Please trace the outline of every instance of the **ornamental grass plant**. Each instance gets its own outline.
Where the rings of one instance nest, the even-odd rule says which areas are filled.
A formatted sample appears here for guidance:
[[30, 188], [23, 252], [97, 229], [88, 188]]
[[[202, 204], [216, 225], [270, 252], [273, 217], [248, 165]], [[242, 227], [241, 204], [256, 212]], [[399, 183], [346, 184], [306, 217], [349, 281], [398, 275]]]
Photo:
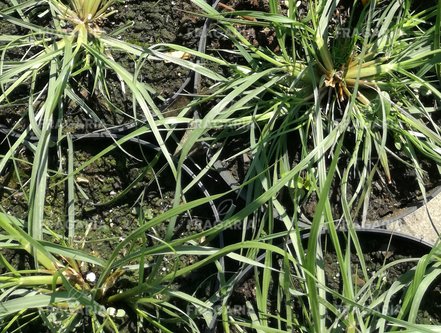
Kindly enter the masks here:
[[[27, 89], [26, 113], [14, 128], [23, 130], [2, 155], [0, 173], [10, 164], [16, 169], [17, 151], [26, 146], [34, 156], [30, 181], [21, 188], [29, 199], [29, 216], [24, 222], [2, 208], [0, 215], [1, 240], [0, 325], [4, 332], [32, 330], [34, 326], [56, 332], [357, 332], [440, 332], [440, 327], [417, 322], [426, 291], [441, 276], [439, 244], [423, 258], [408, 258], [383, 264], [376, 272], [368, 272], [356, 228], [355, 219], [365, 220], [372, 180], [378, 175], [393, 183], [389, 165], [400, 162], [414, 170], [424, 198], [426, 173], [421, 160], [439, 165], [441, 142], [437, 114], [439, 92], [441, 2], [420, 10], [413, 0], [351, 2], [346, 23], [335, 23], [338, 1], [314, 0], [300, 2], [308, 11], [301, 11], [297, 1], [268, 1], [268, 11], [221, 11], [201, 0], [192, 0], [231, 46], [225, 50], [196, 51], [179, 45], [158, 44], [148, 48], [123, 42], [101, 28], [111, 16], [113, 1], [31, 1], [16, 2], [0, 12], [0, 18], [20, 28], [21, 34], [0, 36], [0, 48], [3, 60], [0, 69], [0, 103], [14, 105], [19, 87]], [[79, 170], [127, 141], [151, 133], [176, 182], [174, 207], [150, 219], [140, 213], [133, 230], [117, 242], [107, 258], [72, 247], [72, 237], [79, 237], [71, 220], [67, 236], [57, 234], [44, 224], [46, 183], [52, 171], [47, 161], [52, 148], [66, 140], [69, 148], [68, 165], [61, 178], [68, 183], [66, 195], [74, 198], [74, 178]], [[53, 123], [62, 118], [69, 100], [93, 117], [93, 111], [76, 89], [83, 84], [89, 94], [98, 94], [110, 104], [115, 105], [107, 89], [109, 71], [115, 74], [123, 91], [131, 98], [135, 112], [141, 111], [146, 125], [122, 136], [77, 170], [73, 166], [72, 140], [62, 127], [53, 132]], [[244, 204], [203, 229], [187, 235], [175, 235], [176, 219], [194, 209], [221, 199], [235, 190], [185, 201], [182, 196], [216, 165], [222, 155], [231, 160], [246, 153], [251, 159], [244, 182], [237, 187]], [[203, 75], [212, 87], [173, 117], [165, 118], [154, 104], [152, 89], [112, 57], [113, 52], [122, 52], [134, 58], [140, 67], [147, 58], [175, 63]], [[200, 144], [209, 148], [205, 164], [185, 187], [181, 182], [185, 163]], [[321, 241], [324, 230], [329, 234], [341, 283], [338, 289], [333, 288], [324, 271], [325, 246]], [[254, 284], [239, 313], [232, 312], [238, 285], [249, 271]], [[273, 45], [255, 44], [237, 29], [252, 26], [270, 33]], [[405, 261], [415, 266], [385, 289], [384, 276]], [[32, 259], [32, 268], [21, 269], [8, 259], [5, 250], [17, 251]], [[312, 216], [305, 216], [300, 206], [313, 195], [317, 198]], [[174, 129], [184, 124], [188, 128], [182, 140], [176, 140]], [[242, 146], [232, 153], [227, 144], [239, 137]], [[179, 146], [172, 155], [166, 143], [172, 137]], [[167, 224], [164, 238], [158, 237], [155, 229]], [[179, 259], [196, 255], [197, 260], [183, 265]], [[342, 240], [336, 232], [344, 224], [347, 237]], [[337, 188], [339, 195], [338, 210], [331, 198]], [[194, 57], [190, 60], [174, 56], [176, 51]], [[190, 117], [195, 107], [200, 111], [200, 119]], [[164, 272], [163, 265], [169, 257], [175, 258]], [[359, 257], [359, 267], [352, 266], [351, 257]], [[186, 290], [175, 289], [184, 278]], [[37, 25], [43, 17], [50, 23], [44, 26]], [[12, 58], [18, 49], [23, 61]], [[203, 281], [185, 278], [203, 275]], [[302, 236], [305, 229], [310, 233], [306, 242]], [[391, 309], [390, 303], [401, 305]]]
[[[309, 6], [306, 16], [293, 1], [282, 2], [269, 1], [269, 11], [219, 11], [201, 1], [193, 1], [216, 23], [211, 26], [233, 44], [233, 50], [213, 50], [220, 55], [202, 55], [176, 45], [161, 46], [187, 52], [204, 59], [206, 64], [214, 63], [228, 72], [228, 80], [218, 81], [209, 95], [196, 102], [214, 104], [198, 127], [203, 128], [195, 133], [195, 140], [213, 141], [210, 133], [215, 133], [218, 138], [244, 135], [249, 137], [242, 150], [229, 160], [245, 152], [249, 153], [253, 161], [248, 171], [248, 179], [267, 171], [263, 181], [276, 182], [312, 151], [316, 156], [288, 186], [293, 207], [299, 207], [299, 201], [312, 194], [318, 194], [325, 181], [328, 166], [339, 141], [344, 141], [336, 176], [341, 185], [339, 191], [342, 198], [339, 211], [347, 222], [360, 217], [364, 226], [372, 181], [379, 171], [385, 187], [395, 181], [391, 176], [390, 163], [402, 164], [414, 170], [424, 199], [427, 176], [422, 160], [438, 166], [440, 162], [440, 139], [437, 112], [437, 107], [440, 96], [438, 75], [440, 59], [439, 40], [439, 12], [438, 3], [427, 9], [417, 11], [413, 1], [372, 1], [364, 5], [358, 0], [347, 6], [349, 13], [344, 24], [336, 23], [334, 17], [339, 1], [319, 1], [303, 2]], [[257, 45], [244, 34], [253, 27], [266, 31], [271, 37], [271, 45]], [[263, 183], [258, 190], [249, 189], [248, 193], [260, 193], [267, 186]], [[293, 216], [294, 221], [300, 212], [296, 209]], [[271, 167], [262, 167], [262, 163]]]
[[[164, 254], [153, 257], [153, 268], [145, 264], [145, 254], [141, 249], [146, 241], [144, 232], [155, 225], [145, 226], [143, 213], [134, 223], [134, 228], [143, 226], [132, 239], [129, 235], [115, 250], [108, 262], [99, 255], [80, 250], [73, 240], [87, 236], [78, 233], [75, 224], [78, 206], [74, 204], [78, 187], [76, 174], [113, 149], [121, 149], [124, 142], [136, 139], [141, 135], [150, 133], [160, 148], [156, 158], [163, 156], [177, 185], [175, 206], [182, 203], [179, 187], [182, 168], [177, 169], [160, 130], [170, 136], [169, 126], [153, 100], [159, 97], [152, 88], [138, 77], [139, 71], [150, 54], [149, 50], [123, 41], [117, 38], [129, 26], [129, 22], [112, 31], [104, 28], [114, 13], [115, 1], [13, 1], [0, 11], [0, 19], [10, 27], [10, 33], [0, 35], [0, 100], [1, 110], [8, 108], [24, 110], [9, 128], [2, 124], [2, 152], [0, 164], [0, 174], [9, 173], [18, 177], [19, 189], [15, 194], [25, 197], [28, 210], [25, 222], [10, 214], [10, 207], [0, 207], [2, 277], [0, 283], [2, 303], [0, 313], [2, 331], [32, 330], [33, 326], [59, 332], [88, 331], [97, 332], [122, 330], [129, 322], [133, 325], [149, 325], [164, 331], [171, 331], [165, 327], [179, 318], [178, 327], [194, 326], [192, 319], [182, 320], [187, 316], [167, 301], [173, 291], [167, 286], [174, 277], [173, 273], [163, 281], [160, 270]], [[77, 133], [71, 133], [64, 120], [71, 108], [77, 108], [107, 130], [110, 125], [98, 117], [89, 101], [93, 98], [106, 105], [108, 112], [123, 113], [113, 92], [117, 89], [131, 102], [133, 114], [123, 114], [144, 126], [125, 135], [109, 136], [111, 145], [75, 169], [73, 138]], [[51, 209], [47, 201], [48, 185], [54, 186], [66, 182], [65, 196], [69, 203], [66, 216], [65, 234], [58, 234], [48, 226], [46, 218]], [[158, 223], [166, 223], [205, 201], [201, 199], [196, 204], [179, 206], [173, 213], [161, 216]], [[9, 250], [30, 257], [30, 267], [18, 268], [8, 253]], [[132, 60], [132, 67], [122, 66], [114, 57], [115, 52]], [[32, 169], [30, 179], [24, 179], [21, 166], [30, 164]], [[29, 162], [20, 159], [24, 150], [29, 151], [32, 157]], [[169, 242], [175, 230], [171, 225], [165, 240]], [[132, 279], [128, 286], [116, 287], [128, 277]], [[196, 301], [190, 294], [178, 293], [179, 297], [184, 296]], [[153, 270], [147, 279], [144, 270]], [[56, 168], [49, 164], [55, 156]], [[84, 267], [94, 267], [96, 271], [89, 271]], [[119, 261], [125, 254], [127, 261]], [[116, 304], [125, 304], [124, 310]]]
[[[227, 332], [249, 328], [262, 332], [280, 332], [288, 330], [303, 332], [356, 332], [393, 331], [399, 327], [407, 331], [435, 332], [438, 328], [414, 324], [425, 289], [415, 287], [423, 280], [429, 285], [439, 273], [436, 251], [419, 260], [414, 279], [397, 281], [390, 293], [371, 294], [380, 284], [367, 276], [363, 259], [361, 264], [368, 284], [362, 297], [358, 292], [350, 259], [353, 250], [359, 258], [364, 258], [357, 238], [355, 219], [364, 226], [373, 177], [383, 177], [385, 186], [397, 180], [391, 177], [390, 164], [402, 163], [413, 170], [424, 200], [427, 174], [422, 160], [439, 168], [441, 147], [437, 109], [440, 96], [439, 68], [441, 51], [439, 47], [440, 3], [434, 3], [422, 10], [414, 1], [354, 1], [346, 7], [349, 11], [346, 23], [334, 22], [339, 1], [268, 1], [267, 11], [233, 10], [221, 11], [203, 1], [193, 0], [213, 22], [211, 28], [233, 45], [232, 49], [213, 49], [205, 55], [176, 45], [156, 45], [158, 58], [163, 50], [171, 49], [186, 52], [200, 58], [207, 68], [218, 67], [223, 69], [226, 78], [213, 82], [211, 91], [200, 97], [194, 104], [204, 106], [205, 113], [187, 141], [188, 147], [202, 139], [224, 151], [231, 137], [242, 138], [243, 147], [228, 155], [226, 161], [247, 153], [251, 160], [241, 192], [248, 206], [258, 208], [243, 221], [252, 221], [252, 231], [242, 234], [266, 244], [276, 245], [277, 236], [284, 235], [294, 245], [281, 260], [287, 266], [274, 262], [272, 250], [266, 250], [265, 269], [255, 271], [255, 302], [247, 303], [249, 311], [246, 318], [230, 316], [226, 300], [231, 294], [235, 280], [226, 283], [227, 293], [223, 300], [223, 330]], [[342, 285], [338, 293], [328, 287], [323, 268], [323, 250], [319, 240], [324, 229], [328, 231], [337, 256]], [[404, 306], [398, 314], [391, 313], [386, 305], [391, 296], [403, 295]], [[303, 216], [302, 205], [311, 194], [317, 197], [312, 219]], [[272, 41], [257, 43], [249, 37], [252, 27], [265, 31]], [[287, 301], [304, 295], [302, 322]], [[300, 233], [305, 227], [311, 231], [307, 247], [301, 246]], [[337, 238], [337, 229], [343, 225], [346, 229], [349, 239], [346, 244]], [[270, 295], [277, 295], [276, 312], [268, 314]], [[345, 305], [343, 310], [328, 302], [330, 295], [336, 296]], [[275, 269], [281, 276], [275, 293], [272, 273]], [[337, 203], [330, 200], [335, 190], [340, 194]], [[326, 318], [331, 313], [338, 319], [330, 324]], [[256, 251], [250, 250], [247, 255], [256, 258]], [[381, 310], [370, 311], [380, 304], [384, 305]], [[296, 278], [302, 281], [301, 287], [293, 282]], [[301, 11], [298, 6], [306, 6], [307, 10]]]

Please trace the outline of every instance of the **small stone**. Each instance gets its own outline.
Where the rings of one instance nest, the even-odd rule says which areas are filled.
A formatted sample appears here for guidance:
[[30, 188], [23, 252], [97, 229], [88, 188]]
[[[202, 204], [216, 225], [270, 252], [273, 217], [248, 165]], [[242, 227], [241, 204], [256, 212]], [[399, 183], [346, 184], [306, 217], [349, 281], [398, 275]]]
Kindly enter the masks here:
[[121, 318], [125, 316], [126, 314], [126, 312], [122, 309], [117, 309], [113, 307], [110, 307], [106, 309], [107, 314], [114, 317]]
[[80, 177], [80, 176], [76, 178], [76, 181], [81, 184], [81, 183], [85, 184], [89, 184], [89, 180], [83, 177]]
[[90, 273], [87, 273], [86, 277], [86, 281], [90, 282], [91, 283], [95, 283], [96, 279], [96, 274], [92, 272], [88, 272]]

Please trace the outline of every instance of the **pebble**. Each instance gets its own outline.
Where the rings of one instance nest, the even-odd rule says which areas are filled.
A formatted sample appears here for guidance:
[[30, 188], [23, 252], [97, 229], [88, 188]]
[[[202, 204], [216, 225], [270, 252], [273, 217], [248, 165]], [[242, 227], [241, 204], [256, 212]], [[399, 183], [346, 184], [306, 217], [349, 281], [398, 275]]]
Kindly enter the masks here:
[[96, 280], [96, 274], [92, 272], [88, 272], [90, 273], [87, 273], [86, 277], [86, 281], [91, 282], [89, 283], [94, 283]]

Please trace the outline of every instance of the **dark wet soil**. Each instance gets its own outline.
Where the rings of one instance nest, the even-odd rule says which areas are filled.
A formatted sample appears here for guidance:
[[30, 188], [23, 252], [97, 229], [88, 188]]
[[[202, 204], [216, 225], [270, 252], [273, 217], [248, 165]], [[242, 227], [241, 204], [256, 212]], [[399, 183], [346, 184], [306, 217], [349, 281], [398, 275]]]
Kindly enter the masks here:
[[[109, 34], [126, 24], [132, 24], [129, 28], [113, 37], [144, 47], [148, 47], [155, 43], [175, 43], [195, 48], [200, 36], [197, 31], [204, 21], [193, 15], [194, 9], [189, 0], [179, 1], [160, 1], [155, 0], [133, 1], [129, 0], [117, 4], [114, 9], [119, 11], [104, 22], [102, 28]], [[104, 206], [98, 210], [93, 208], [93, 205], [107, 200], [127, 186], [139, 170], [129, 163], [123, 164], [127, 157], [115, 156], [99, 160], [99, 164], [87, 167], [77, 181], [78, 200], [84, 205], [80, 211], [85, 216], [76, 216], [81, 221], [83, 217], [88, 223], [92, 223], [98, 228], [110, 221], [122, 220], [123, 225], [135, 216], [130, 212], [131, 206], [121, 211]], [[132, 96], [124, 94], [118, 78], [109, 72], [108, 81], [112, 102], [94, 95], [90, 95], [85, 87], [87, 79], [76, 87], [78, 95], [94, 110], [99, 120], [89, 118], [75, 105], [69, 105], [61, 121], [65, 131], [73, 133], [86, 133], [107, 126], [122, 124], [128, 121], [132, 106]], [[160, 104], [175, 93], [188, 77], [189, 72], [172, 64], [156, 61], [149, 61], [143, 65], [138, 78], [143, 82], [150, 84], [157, 92], [156, 101]], [[19, 163], [15, 172], [11, 166], [11, 173], [2, 176], [2, 206], [18, 217], [25, 218], [27, 209], [17, 173], [22, 173], [23, 178], [30, 171], [30, 164]], [[3, 103], [0, 107], [0, 123], [11, 127], [16, 125], [18, 119], [25, 118], [15, 130], [19, 131], [26, 123], [26, 100], [19, 100], [26, 96], [26, 86], [23, 91], [16, 94], [16, 100], [9, 101], [14, 105]], [[49, 206], [48, 217], [62, 221], [64, 217], [62, 195], [65, 188], [61, 185], [50, 189], [47, 200]], [[87, 145], [79, 143], [79, 150], [74, 157], [76, 167], [99, 151], [92, 153], [83, 151], [88, 149]], [[134, 71], [134, 62], [129, 56], [120, 53], [112, 55], [118, 62], [129, 70]], [[2, 19], [0, 25], [0, 33], [5, 34], [23, 33], [20, 29]], [[144, 198], [149, 201], [154, 200], [162, 202], [164, 195], [158, 192], [154, 194], [146, 194]], [[11, 5], [10, 0], [0, 0], [0, 8], [5, 8]], [[22, 150], [24, 161], [31, 161], [31, 156]], [[2, 140], [2, 151], [7, 149], [7, 142]], [[172, 196], [168, 192], [166, 201], [171, 202]], [[120, 112], [114, 112], [113, 101]], [[54, 168], [57, 168], [57, 157], [54, 157]], [[55, 174], [50, 178], [55, 180], [60, 176]], [[12, 58], [21, 55], [9, 54]], [[170, 186], [169, 191], [174, 189]]]
[[[93, 162], [89, 163], [93, 157], [107, 147], [108, 142], [99, 143], [90, 140], [74, 146], [74, 170], [83, 169], [74, 175], [74, 187], [75, 231], [74, 246], [85, 250], [103, 258], [107, 258], [118, 242], [139, 226], [142, 221], [148, 221], [171, 208], [173, 203], [175, 185], [169, 170], [161, 171], [162, 165], [148, 166], [154, 155], [153, 151], [141, 152], [135, 144], [123, 146], [124, 151], [116, 149]], [[15, 166], [11, 162], [6, 173], [0, 177], [0, 202], [2, 207], [14, 216], [23, 220], [27, 220], [28, 206], [26, 198], [31, 174], [31, 158], [26, 151], [22, 151]], [[67, 236], [67, 189], [65, 185], [67, 154], [59, 161], [53, 156], [46, 198], [45, 223], [46, 228], [58, 234]], [[191, 231], [191, 219], [185, 217], [177, 224], [186, 226], [180, 233], [186, 234]], [[158, 236], [164, 237], [166, 226], [164, 225], [151, 231]]]
[[[366, 216], [365, 226], [378, 225], [404, 216], [413, 209], [422, 205], [424, 199], [420, 187], [415, 169], [408, 166], [399, 161], [390, 158], [389, 164], [391, 176], [390, 182], [388, 181], [383, 169], [379, 167], [378, 172], [374, 177], [372, 181], [371, 188]], [[425, 174], [423, 180], [427, 199], [431, 200], [431, 193], [434, 193], [441, 184], [441, 176], [437, 169], [437, 165], [421, 156], [421, 160]], [[334, 183], [334, 188], [331, 199], [335, 216], [342, 216], [340, 181], [338, 178]], [[309, 218], [312, 218], [318, 201], [317, 197], [314, 193], [307, 198], [303, 207], [305, 215]], [[348, 195], [352, 195], [358, 183], [358, 178], [353, 178], [349, 180]], [[363, 218], [363, 208], [360, 208], [359, 213], [355, 215], [355, 220], [361, 222]]]
[[[168, 1], [146, 0], [142, 1], [130, 0], [116, 6], [118, 12], [111, 20], [111, 27], [107, 27], [110, 31], [128, 22], [133, 22], [133, 26], [116, 37], [133, 44], [148, 47], [154, 44], [161, 43], [172, 43], [186, 46], [195, 49], [199, 41], [200, 35], [199, 31], [202, 24], [203, 20], [193, 15], [195, 8], [189, 0], [177, 1]], [[141, 80], [151, 85], [157, 91], [159, 95], [167, 98], [172, 96], [180, 87], [188, 76], [189, 72], [173, 64], [156, 61], [151, 61], [144, 65], [140, 74]], [[124, 59], [121, 59], [123, 65], [131, 67], [130, 63], [125, 63]]]

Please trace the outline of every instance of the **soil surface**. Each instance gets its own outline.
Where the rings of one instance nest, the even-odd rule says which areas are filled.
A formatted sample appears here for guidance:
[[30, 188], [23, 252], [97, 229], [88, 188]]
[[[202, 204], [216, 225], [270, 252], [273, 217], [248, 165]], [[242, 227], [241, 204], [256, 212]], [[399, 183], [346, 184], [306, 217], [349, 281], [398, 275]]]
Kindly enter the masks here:
[[[150, 160], [145, 160], [148, 156], [152, 157], [152, 151], [140, 151], [137, 145], [123, 145], [124, 151], [116, 149], [91, 163], [93, 157], [107, 147], [110, 142], [100, 142], [83, 140], [74, 144], [74, 170], [80, 170], [74, 174], [74, 204], [75, 214], [74, 219], [75, 237], [72, 245], [104, 259], [110, 256], [116, 245], [144, 221], [148, 221], [171, 208], [173, 204], [175, 185], [169, 170], [162, 170], [162, 165], [149, 166]], [[0, 205], [12, 215], [26, 221], [28, 214], [27, 192], [31, 175], [31, 157], [27, 151], [22, 151], [15, 166], [11, 163], [6, 173], [0, 177]], [[67, 216], [67, 189], [65, 185], [67, 155], [58, 160], [53, 155], [47, 193], [44, 224], [46, 232], [45, 237], [53, 238], [49, 231], [61, 236], [67, 236], [68, 221]], [[178, 219], [176, 236], [188, 235], [202, 230], [203, 226], [202, 219], [213, 221], [208, 206]], [[160, 226], [148, 231], [146, 235], [152, 245], [157, 243], [156, 236], [163, 240], [167, 225], [167, 220]], [[196, 186], [193, 195], [203, 196], [202, 189]]]
[[[123, 152], [115, 150], [111, 155], [103, 157], [76, 175], [76, 188], [78, 228], [86, 228], [90, 224], [94, 225], [89, 233], [91, 238], [96, 238], [95, 231], [99, 229], [102, 237], [116, 232], [115, 239], [120, 237], [118, 229], [125, 232], [135, 227], [131, 221], [139, 214], [134, 209], [137, 204], [150, 218], [169, 208], [173, 199], [174, 185], [169, 176], [161, 179], [161, 186], [167, 187], [154, 190], [155, 184], [154, 174], [150, 173], [117, 205], [102, 205], [120, 193], [138, 176], [145, 161], [133, 159]], [[130, 0], [115, 4], [117, 12], [104, 21], [102, 28], [107, 34], [111, 34], [127, 23], [130, 27], [113, 37], [138, 45], [148, 47], [156, 43], [174, 43], [196, 48], [200, 35], [200, 30], [203, 20], [191, 14], [195, 11], [189, 0], [179, 1], [166, 1], [149, 0], [139, 1]], [[20, 160], [15, 167], [11, 164], [8, 172], [1, 176], [2, 185], [0, 192], [3, 207], [19, 218], [25, 219], [27, 214], [25, 185], [30, 175], [32, 156], [26, 150], [20, 152]], [[152, 61], [142, 65], [139, 76], [140, 80], [151, 85], [162, 99], [157, 99], [158, 103], [171, 96], [179, 89], [188, 76], [189, 72], [172, 64], [156, 61]], [[51, 151], [52, 163], [51, 181], [47, 198], [47, 218], [50, 222], [48, 227], [57, 231], [61, 231], [65, 218], [64, 183], [51, 186], [65, 176], [60, 170], [66, 166], [66, 155], [59, 161], [56, 150]], [[74, 133], [83, 133], [99, 129], [100, 125], [89, 119], [73, 104], [63, 118], [65, 130]], [[102, 99], [97, 99], [83, 90], [82, 96], [90, 105], [103, 122], [109, 125], [118, 124], [128, 120], [122, 113], [111, 113], [110, 106]], [[16, 101], [10, 101], [14, 105], [2, 103], [0, 107], [0, 124], [12, 127], [27, 111], [26, 103], [20, 104], [21, 93], [18, 92]], [[110, 143], [92, 145], [88, 142], [79, 141], [75, 144], [74, 163], [76, 169]], [[109, 72], [109, 81], [113, 96], [122, 109], [132, 107], [130, 98], [124, 98], [118, 79]], [[4, 20], [0, 20], [0, 34], [23, 34], [22, 30]], [[133, 72], [135, 63], [127, 55], [113, 54], [115, 60]], [[2, 135], [1, 140], [1, 153], [7, 151], [9, 143]], [[0, 0], [0, 9], [11, 6], [10, 0]], [[19, 55], [7, 53], [12, 58]], [[43, 19], [34, 23], [45, 23]], [[118, 227], [113, 228], [110, 223]]]

